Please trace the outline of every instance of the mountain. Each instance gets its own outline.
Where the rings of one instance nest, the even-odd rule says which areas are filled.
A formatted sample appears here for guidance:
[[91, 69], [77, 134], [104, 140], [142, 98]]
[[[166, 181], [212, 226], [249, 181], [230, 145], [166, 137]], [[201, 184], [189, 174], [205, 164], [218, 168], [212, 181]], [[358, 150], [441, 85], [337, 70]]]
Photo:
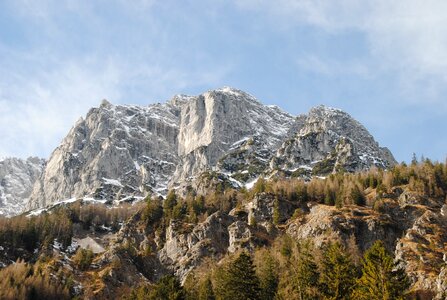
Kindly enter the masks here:
[[[249, 255], [246, 267], [256, 281], [273, 283], [262, 287], [264, 292], [286, 299], [334, 299], [332, 283], [345, 286], [344, 295], [369, 292], [359, 284], [381, 284], [359, 278], [380, 265], [388, 284], [382, 289], [389, 289], [393, 299], [405, 295], [412, 299], [447, 299], [447, 203], [447, 164], [429, 161], [397, 164], [389, 150], [380, 146], [363, 125], [341, 110], [324, 106], [313, 107], [307, 114], [293, 116], [275, 106], [264, 105], [249, 94], [232, 88], [221, 88], [196, 96], [179, 95], [166, 102], [146, 106], [114, 105], [105, 100], [76, 123], [47, 162], [34, 158], [26, 160], [10, 159], [0, 162], [1, 194], [4, 214], [17, 214], [27, 199], [29, 212], [10, 218], [0, 218], [0, 286], [0, 298], [39, 293], [60, 298], [111, 299], [151, 299], [170, 298], [156, 293], [159, 287], [162, 292], [171, 289], [174, 295], [185, 291], [192, 300], [205, 290], [220, 298], [231, 285], [221, 285], [242, 252]], [[336, 268], [350, 276], [337, 280]], [[250, 267], [252, 257], [256, 270]]]
[[289, 170], [303, 175], [310, 170], [315, 174], [330, 173], [342, 170], [352, 172], [366, 169], [373, 165], [382, 168], [386, 168], [396, 163], [390, 151], [386, 148], [380, 147], [365, 127], [346, 113], [340, 110], [323, 106], [319, 106], [310, 110], [309, 114], [297, 118], [298, 129], [292, 138], [284, 142], [277, 152], [272, 164], [274, 168]]
[[0, 161], [0, 215], [7, 216], [16, 215], [23, 211], [30, 195], [34, 184], [42, 172], [44, 167], [45, 161], [36, 157], [31, 157], [25, 160], [17, 158], [6, 158]]
[[261, 176], [268, 177], [278, 173], [287, 176], [301, 176], [309, 178], [313, 175], [325, 175], [339, 170], [354, 171], [376, 166], [384, 169], [396, 163], [392, 155], [386, 148], [381, 148], [365, 128], [346, 113], [339, 110], [320, 106], [313, 109], [306, 115], [294, 117], [275, 106], [264, 105], [251, 95], [236, 89], [226, 87], [195, 96], [177, 95], [164, 104], [157, 103], [147, 106], [113, 105], [104, 100], [99, 108], [91, 108], [86, 117], [79, 120], [52, 154], [42, 174], [35, 184], [27, 208], [34, 209], [68, 199], [79, 198], [114, 201], [125, 201], [144, 197], [148, 192], [166, 196], [168, 190], [174, 188], [185, 190], [191, 187], [198, 188], [209, 183], [204, 181], [211, 173], [221, 181], [236, 187], [249, 186]]

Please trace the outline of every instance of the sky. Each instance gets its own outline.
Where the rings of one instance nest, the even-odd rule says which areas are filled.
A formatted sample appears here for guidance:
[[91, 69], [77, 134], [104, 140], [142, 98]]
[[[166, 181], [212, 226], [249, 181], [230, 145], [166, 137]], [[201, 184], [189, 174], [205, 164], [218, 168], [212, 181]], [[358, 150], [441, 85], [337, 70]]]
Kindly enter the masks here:
[[115, 104], [146, 104], [164, 102], [176, 94], [198, 95], [208, 90], [226, 86], [234, 87], [250, 93], [266, 104], [276, 104], [292, 114], [306, 113], [311, 107], [321, 104], [343, 109], [363, 124], [381, 145], [389, 148], [398, 161], [409, 161], [414, 154], [443, 162], [447, 156], [447, 1], [441, 0], [326, 0], [194, 0], [128, 0], [0, 0], [0, 156], [28, 157], [32, 155], [47, 158], [68, 132], [76, 120], [105, 99]]

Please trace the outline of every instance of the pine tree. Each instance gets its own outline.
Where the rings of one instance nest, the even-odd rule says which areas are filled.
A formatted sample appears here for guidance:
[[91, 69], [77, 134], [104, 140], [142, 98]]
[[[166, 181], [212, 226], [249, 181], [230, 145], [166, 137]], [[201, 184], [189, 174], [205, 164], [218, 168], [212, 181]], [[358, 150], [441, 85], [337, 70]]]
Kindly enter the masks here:
[[150, 291], [146, 298], [152, 300], [152, 299], [181, 300], [185, 299], [185, 291], [176, 277], [171, 275], [169, 275], [161, 278], [160, 280], [154, 288], [154, 289]]
[[319, 277], [318, 268], [315, 262], [311, 252], [311, 244], [308, 242], [304, 242], [298, 245], [298, 251], [299, 251], [296, 263], [297, 263], [296, 272], [294, 283], [294, 288], [296, 291], [300, 300], [314, 299], [318, 298], [316, 288], [319, 281]]
[[324, 202], [326, 205], [330, 205], [331, 206], [335, 205], [335, 198], [332, 191], [330, 191], [327, 187], [325, 190], [325, 195]]
[[198, 294], [198, 300], [214, 300], [215, 298], [213, 287], [211, 280], [208, 276], [204, 281], [200, 283]]
[[277, 268], [277, 264], [274, 259], [270, 253], [266, 252], [262, 257], [262, 264], [258, 265], [257, 271], [260, 282], [261, 294], [261, 299], [269, 300], [270, 299], [274, 299], [277, 291], [278, 287], [279, 280], [276, 268]]
[[350, 195], [350, 197], [355, 205], [359, 205], [360, 206], [365, 205], [365, 198], [362, 192], [356, 184], [352, 189]]
[[333, 243], [326, 247], [323, 256], [323, 264], [320, 281], [323, 293], [325, 299], [348, 299], [356, 279], [356, 268], [353, 263], [348, 252], [338, 243]]
[[277, 197], [276, 197], [274, 202], [273, 213], [273, 222], [276, 226], [277, 225], [280, 223], [280, 216], [279, 201]]
[[225, 300], [256, 300], [260, 299], [260, 285], [258, 277], [256, 276], [255, 269], [253, 262], [250, 256], [243, 251], [239, 256], [224, 269], [225, 270], [218, 275], [218, 285], [217, 298]]
[[382, 241], [376, 241], [372, 247], [365, 252], [362, 265], [362, 276], [357, 281], [357, 286], [353, 294], [353, 299], [378, 300], [404, 299], [406, 290], [408, 289], [410, 284], [405, 272], [394, 263], [392, 258], [385, 248]]
[[171, 190], [168, 194], [166, 198], [163, 203], [163, 210], [164, 214], [168, 220], [172, 218], [172, 212], [174, 208], [177, 204], [178, 203], [177, 198], [177, 196], [174, 190]]
[[88, 249], [79, 248], [73, 258], [73, 262], [77, 265], [80, 270], [87, 270], [90, 266], [93, 260], [94, 254], [92, 250], [88, 248]]

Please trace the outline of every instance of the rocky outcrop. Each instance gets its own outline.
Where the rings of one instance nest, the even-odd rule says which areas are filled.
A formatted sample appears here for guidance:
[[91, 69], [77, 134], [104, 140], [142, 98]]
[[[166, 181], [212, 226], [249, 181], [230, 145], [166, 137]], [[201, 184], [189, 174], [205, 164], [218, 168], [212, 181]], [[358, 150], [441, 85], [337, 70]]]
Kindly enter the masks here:
[[158, 256], [162, 264], [164, 265], [183, 281], [188, 273], [195, 267], [197, 267], [205, 257], [211, 257], [215, 258], [221, 256], [227, 252], [229, 237], [227, 228], [231, 220], [230, 216], [218, 212], [211, 215], [203, 222], [196, 225], [191, 228], [187, 228], [187, 224], [182, 224], [172, 221], [166, 231], [166, 236], [163, 248], [158, 252]]
[[0, 216], [10, 216], [18, 214], [23, 211], [30, 195], [34, 184], [42, 172], [45, 164], [45, 160], [35, 157], [31, 157], [25, 160], [17, 158], [7, 158], [0, 161]]
[[276, 157], [272, 160], [271, 167], [275, 169], [287, 170], [291, 172], [299, 172], [303, 174], [323, 175], [342, 170], [351, 172], [369, 168], [373, 166], [384, 168], [393, 166], [396, 162], [388, 149], [380, 147], [364, 126], [343, 111], [323, 106], [319, 106], [312, 109], [306, 117], [301, 116], [298, 127], [299, 131], [290, 139], [284, 142], [277, 152]]
[[360, 248], [363, 251], [370, 247], [376, 240], [383, 240], [388, 248], [393, 251], [396, 240], [401, 236], [401, 230], [396, 221], [392, 219], [389, 215], [379, 213], [371, 209], [360, 207], [347, 207], [340, 210], [332, 206], [322, 205], [312, 205], [308, 214], [304, 213], [300, 215], [288, 225], [287, 231], [289, 235], [299, 240], [310, 239], [318, 246], [331, 242], [338, 241], [346, 244], [351, 237], [355, 238], [356, 243]]
[[[180, 122], [179, 145], [178, 154], [182, 157], [182, 161], [177, 169], [171, 182], [174, 185], [187, 179], [196, 176], [202, 172], [214, 168], [223, 157], [229, 153], [241, 150], [244, 141], [256, 139], [263, 142], [258, 144], [256, 148], [257, 152], [270, 151], [277, 148], [287, 135], [294, 122], [293, 117], [275, 106], [265, 106], [252, 96], [242, 91], [229, 88], [224, 88], [205, 93], [196, 97], [190, 97], [182, 106]], [[265, 161], [262, 165], [268, 165]]]

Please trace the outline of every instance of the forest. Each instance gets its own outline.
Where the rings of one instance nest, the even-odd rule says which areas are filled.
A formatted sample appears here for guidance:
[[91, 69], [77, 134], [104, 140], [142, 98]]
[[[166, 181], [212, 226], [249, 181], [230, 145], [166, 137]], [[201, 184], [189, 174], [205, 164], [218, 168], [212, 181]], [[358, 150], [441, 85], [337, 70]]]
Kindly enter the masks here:
[[[0, 218], [0, 267], [0, 299], [57, 299], [104, 298], [92, 288], [80, 291], [79, 284], [88, 278], [98, 278], [103, 269], [98, 267], [101, 255], [82, 248], [69, 250], [74, 237], [85, 231], [101, 233], [106, 227], [108, 233], [119, 235], [124, 226], [139, 226], [149, 240], [159, 240], [162, 247], [168, 226], [174, 221], [182, 225], [185, 230], [204, 221], [215, 212], [226, 214], [237, 211], [259, 194], [269, 195], [274, 202], [272, 218], [273, 234], [265, 237], [266, 242], [253, 249], [248, 248], [203, 259], [200, 265], [193, 269], [182, 282], [173, 272], [166, 272], [156, 280], [144, 280], [125, 287], [121, 299], [431, 299], [434, 295], [423, 291], [416, 293], [411, 289], [412, 280], [403, 267], [383, 241], [377, 240], [362, 252], [354, 236], [346, 242], [334, 240], [318, 245], [312, 239], [296, 240], [284, 230], [288, 224], [307, 214], [306, 205], [310, 203], [332, 206], [340, 210], [346, 207], [367, 207], [379, 213], [386, 214], [390, 202], [403, 190], [418, 194], [440, 206], [446, 203], [447, 187], [447, 165], [425, 159], [419, 162], [415, 159], [409, 164], [402, 163], [389, 170], [373, 169], [364, 172], [331, 174], [325, 178], [314, 178], [308, 181], [302, 179], [277, 177], [259, 180], [251, 190], [234, 190], [223, 182], [219, 182], [204, 195], [197, 195], [192, 188], [183, 196], [172, 190], [165, 199], [150, 195], [142, 202], [114, 207], [97, 204], [76, 203], [59, 206], [38, 215], [23, 215], [11, 218]], [[153, 248], [142, 249], [126, 241], [114, 248], [119, 255], [106, 267], [119, 270], [129, 257], [135, 266], [146, 257], [153, 257], [159, 249]], [[292, 215], [285, 214], [281, 207], [283, 202], [291, 203], [295, 209]], [[251, 227], [259, 226], [254, 219], [249, 221]], [[100, 282], [107, 287], [107, 282]]]

